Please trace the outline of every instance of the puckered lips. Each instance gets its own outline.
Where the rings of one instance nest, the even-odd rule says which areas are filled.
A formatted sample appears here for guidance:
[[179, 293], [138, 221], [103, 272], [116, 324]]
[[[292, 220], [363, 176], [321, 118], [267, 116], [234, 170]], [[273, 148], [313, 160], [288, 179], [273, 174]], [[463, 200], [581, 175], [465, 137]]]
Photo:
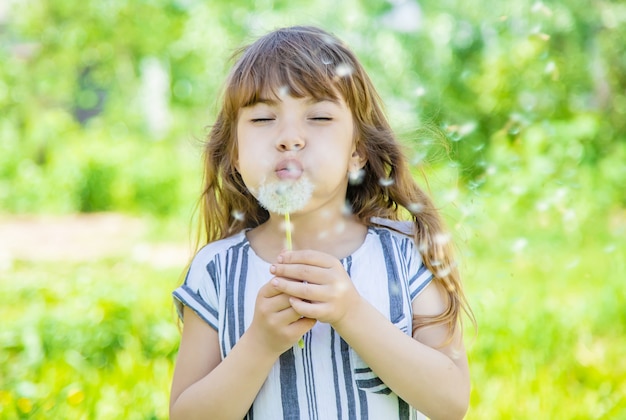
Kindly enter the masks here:
[[275, 173], [278, 179], [283, 180], [293, 180], [297, 179], [301, 177], [303, 172], [303, 166], [298, 160], [294, 159], [286, 159], [279, 161], [275, 168]]

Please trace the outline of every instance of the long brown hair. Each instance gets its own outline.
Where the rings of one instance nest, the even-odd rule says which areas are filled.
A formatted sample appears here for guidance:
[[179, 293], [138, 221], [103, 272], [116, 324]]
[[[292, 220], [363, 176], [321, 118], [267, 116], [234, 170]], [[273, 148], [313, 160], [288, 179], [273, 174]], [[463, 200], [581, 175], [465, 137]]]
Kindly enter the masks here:
[[204, 185], [199, 208], [207, 243], [224, 238], [244, 228], [253, 228], [266, 221], [270, 216], [247, 189], [235, 166], [237, 151], [236, 127], [239, 110], [256, 102], [269, 91], [277, 96], [283, 88], [295, 97], [336, 98], [338, 92], [352, 111], [355, 127], [355, 142], [360, 155], [367, 159], [362, 181], [348, 186], [347, 199], [355, 216], [366, 225], [372, 225], [372, 216], [396, 220], [413, 220], [415, 237], [425, 264], [447, 295], [447, 308], [442, 314], [432, 317], [414, 317], [413, 328], [442, 323], [449, 326], [450, 338], [460, 322], [463, 311], [475, 322], [470, 308], [463, 292], [451, 245], [442, 219], [429, 196], [415, 182], [406, 159], [385, 115], [380, 98], [370, 79], [354, 53], [333, 35], [315, 27], [290, 27], [273, 31], [235, 53], [238, 58], [227, 79], [221, 105], [215, 124], [211, 128], [204, 152]]

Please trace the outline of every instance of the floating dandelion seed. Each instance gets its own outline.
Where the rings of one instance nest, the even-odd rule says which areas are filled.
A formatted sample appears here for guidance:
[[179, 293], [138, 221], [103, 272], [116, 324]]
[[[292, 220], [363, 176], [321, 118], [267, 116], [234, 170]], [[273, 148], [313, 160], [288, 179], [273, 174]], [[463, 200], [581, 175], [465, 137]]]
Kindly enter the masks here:
[[334, 230], [336, 234], [342, 234], [345, 230], [346, 226], [345, 223], [341, 222], [335, 226]]
[[419, 203], [411, 203], [408, 205], [408, 209], [412, 214], [416, 214], [419, 213], [423, 210], [424, 206], [423, 204]]
[[443, 245], [449, 242], [452, 236], [448, 233], [439, 233], [435, 235], [434, 234], [433, 242], [438, 245]]
[[325, 65], [329, 65], [333, 63], [333, 61], [329, 56], [325, 55], [324, 54], [321, 58], [321, 62]]
[[459, 194], [459, 191], [456, 189], [452, 189], [444, 193], [443, 197], [444, 201], [448, 202], [452, 202], [456, 200]]
[[290, 91], [289, 86], [285, 85], [282, 85], [284, 86], [279, 87], [278, 92], [280, 98], [288, 96]]
[[353, 214], [353, 210], [352, 206], [350, 202], [346, 200], [346, 202], [345, 202], [342, 210], [342, 214], [345, 216], [349, 216]]
[[602, 250], [606, 253], [613, 253], [616, 249], [616, 248], [615, 244], [611, 244], [613, 243], [606, 245], [604, 249]]
[[518, 254], [522, 252], [526, 247], [528, 244], [528, 240], [525, 238], [518, 238], [518, 239], [514, 241], [511, 248], [514, 253]]
[[394, 180], [391, 178], [380, 178], [379, 181], [379, 185], [380, 185], [384, 187], [388, 187], [394, 184]]
[[356, 171], [350, 171], [349, 174], [349, 183], [352, 185], [357, 185], [362, 183], [364, 179], [365, 175], [365, 171], [364, 169], [360, 169]]
[[421, 97], [425, 95], [426, 93], [426, 89], [422, 86], [420, 86], [415, 89], [414, 94], [417, 97]]
[[417, 152], [413, 157], [411, 160], [411, 164], [414, 166], [418, 166], [422, 164], [425, 160], [427, 156], [427, 153], [425, 152]]
[[245, 219], [245, 213], [239, 210], [233, 210], [231, 213], [231, 215], [235, 220], [240, 221], [244, 221]]
[[335, 71], [336, 76], [340, 78], [343, 77], [348, 76], [353, 73], [353, 68], [349, 65], [345, 63], [341, 63], [336, 66]]
[[449, 267], [444, 267], [446, 268], [439, 269], [436, 273], [437, 277], [442, 278], [448, 276], [451, 272], [451, 268]]
[[536, 2], [531, 8], [531, 12], [535, 13], [539, 13], [538, 12], [542, 13], [546, 16], [552, 16], [553, 13], [551, 9], [548, 7], [542, 2]]

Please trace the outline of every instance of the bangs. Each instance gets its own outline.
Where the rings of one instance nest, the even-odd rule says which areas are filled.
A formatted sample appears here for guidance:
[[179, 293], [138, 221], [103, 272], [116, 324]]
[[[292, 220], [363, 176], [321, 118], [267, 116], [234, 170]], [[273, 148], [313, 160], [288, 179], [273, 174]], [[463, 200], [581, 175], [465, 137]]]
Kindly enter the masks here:
[[288, 95], [298, 98], [309, 97], [316, 99], [338, 99], [339, 92], [346, 100], [346, 96], [355, 61], [349, 52], [334, 38], [313, 28], [291, 28], [278, 31], [260, 39], [254, 44], [244, 49], [241, 57], [234, 67], [226, 88], [232, 111], [253, 105], [263, 99], [273, 99]]

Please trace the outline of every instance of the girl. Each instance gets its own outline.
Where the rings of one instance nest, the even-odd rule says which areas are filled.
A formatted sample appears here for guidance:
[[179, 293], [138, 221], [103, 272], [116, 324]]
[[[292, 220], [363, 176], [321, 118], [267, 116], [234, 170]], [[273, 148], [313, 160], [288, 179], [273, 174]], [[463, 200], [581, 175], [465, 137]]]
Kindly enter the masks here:
[[[215, 419], [325, 419], [462, 418], [468, 408], [470, 381], [460, 322], [463, 311], [471, 315], [463, 294], [442, 221], [428, 196], [416, 185], [383, 111], [376, 91], [355, 55], [333, 35], [312, 27], [292, 27], [273, 31], [242, 50], [227, 80], [223, 102], [205, 149], [205, 174], [202, 211], [207, 243], [194, 257], [183, 285], [173, 292], [184, 326], [172, 385], [170, 408], [172, 419], [210, 418]], [[265, 185], [289, 185], [288, 193], [306, 197], [300, 208], [292, 209], [290, 225], [285, 226], [283, 215], [258, 201]], [[285, 229], [293, 228], [293, 252], [285, 249]], [[304, 346], [296, 344], [303, 335]]]

